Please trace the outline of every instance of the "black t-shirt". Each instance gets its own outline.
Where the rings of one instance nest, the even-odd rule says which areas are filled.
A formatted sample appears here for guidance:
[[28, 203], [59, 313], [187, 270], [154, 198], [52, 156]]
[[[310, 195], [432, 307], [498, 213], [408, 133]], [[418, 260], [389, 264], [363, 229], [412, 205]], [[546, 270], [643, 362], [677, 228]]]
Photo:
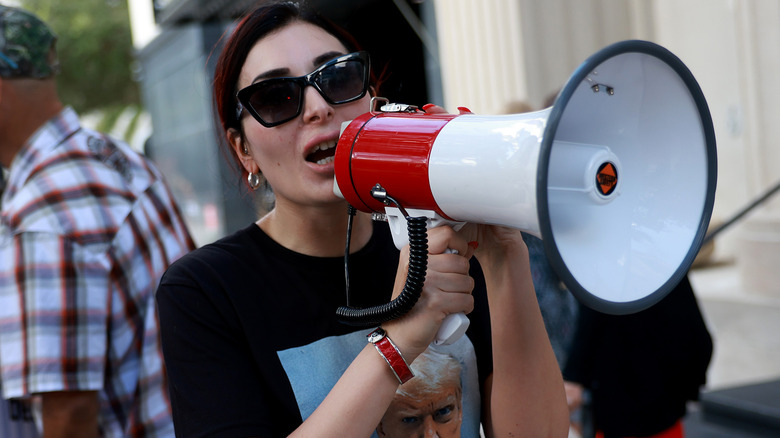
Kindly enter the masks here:
[[[337, 320], [335, 310], [346, 302], [343, 257], [326, 258], [303, 255], [284, 248], [253, 224], [236, 233], [190, 253], [171, 266], [162, 279], [157, 293], [163, 348], [167, 368], [177, 436], [286, 436], [309, 415], [366, 343], [365, 335], [370, 329], [344, 325]], [[467, 337], [449, 347], [462, 368], [464, 428], [472, 428], [479, 422], [478, 385], [492, 369], [489, 326], [483, 277], [474, 261], [472, 273], [478, 285], [475, 289], [476, 310], [470, 315], [472, 321]], [[384, 303], [390, 300], [399, 257], [386, 224], [376, 222], [370, 243], [350, 257], [350, 284], [352, 305], [361, 307]]]

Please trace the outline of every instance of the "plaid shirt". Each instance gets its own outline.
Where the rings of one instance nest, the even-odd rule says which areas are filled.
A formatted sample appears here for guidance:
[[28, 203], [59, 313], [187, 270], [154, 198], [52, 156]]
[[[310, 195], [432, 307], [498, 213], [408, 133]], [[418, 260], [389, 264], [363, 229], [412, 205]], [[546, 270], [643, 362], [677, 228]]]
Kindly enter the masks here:
[[167, 382], [162, 362], [154, 295], [159, 279], [169, 264], [195, 247], [159, 172], [150, 162], [124, 145], [80, 126], [77, 114], [69, 107], [38, 130], [17, 155], [8, 173], [0, 214], [0, 373], [4, 398], [25, 397], [38, 392], [98, 390], [101, 407], [99, 423], [105, 436], [173, 436]]

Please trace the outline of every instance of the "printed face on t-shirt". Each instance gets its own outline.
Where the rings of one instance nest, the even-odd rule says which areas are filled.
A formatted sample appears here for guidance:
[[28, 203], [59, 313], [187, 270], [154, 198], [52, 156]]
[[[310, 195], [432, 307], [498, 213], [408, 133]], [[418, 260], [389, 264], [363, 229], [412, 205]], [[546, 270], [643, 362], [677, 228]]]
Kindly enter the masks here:
[[460, 389], [458, 382], [446, 382], [435, 390], [431, 391], [426, 381], [412, 379], [404, 385], [404, 394], [397, 394], [377, 428], [377, 432], [380, 437], [397, 438], [437, 437], [441, 438], [460, 437], [460, 428], [462, 420]]
[[[479, 436], [481, 406], [479, 397], [477, 368], [473, 346], [468, 337], [464, 336], [452, 345], [429, 348], [411, 364], [415, 377], [397, 388], [395, 397], [371, 437], [375, 438], [392, 437], [468, 437]], [[351, 362], [365, 347], [367, 329], [340, 336], [327, 337], [310, 344], [285, 350], [278, 353], [292, 388], [303, 419], [308, 418], [322, 402], [338, 381]]]

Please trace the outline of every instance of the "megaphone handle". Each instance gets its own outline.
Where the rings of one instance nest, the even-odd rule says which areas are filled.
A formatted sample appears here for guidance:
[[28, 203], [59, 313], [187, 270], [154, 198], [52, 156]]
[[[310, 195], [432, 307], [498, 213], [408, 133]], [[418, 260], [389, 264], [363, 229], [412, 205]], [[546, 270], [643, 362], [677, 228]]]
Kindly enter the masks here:
[[467, 316], [463, 313], [456, 313], [454, 314], [449, 314], [442, 323], [437, 333], [433, 343], [436, 345], [449, 345], [461, 338], [469, 326], [470, 322]]
[[[433, 343], [436, 345], [449, 345], [460, 339], [469, 327], [470, 321], [464, 313], [455, 313], [445, 317], [437, 333]], [[446, 248], [445, 253], [453, 253], [457, 255], [458, 251], [450, 248]]]

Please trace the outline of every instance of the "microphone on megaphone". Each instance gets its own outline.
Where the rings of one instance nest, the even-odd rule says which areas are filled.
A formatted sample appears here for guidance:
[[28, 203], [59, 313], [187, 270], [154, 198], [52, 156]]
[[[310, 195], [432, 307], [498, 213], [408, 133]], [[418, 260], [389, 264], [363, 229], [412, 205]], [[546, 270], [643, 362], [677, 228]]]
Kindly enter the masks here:
[[[428, 114], [405, 105], [385, 105], [377, 111], [373, 100], [371, 110], [345, 125], [336, 150], [334, 191], [360, 211], [386, 214], [397, 247], [406, 243], [405, 218], [423, 218], [427, 228], [441, 224], [484, 223], [516, 228], [542, 238], [548, 260], [572, 293], [585, 304], [601, 312], [621, 315], [638, 311], [657, 303], [686, 275], [702, 243], [711, 216], [716, 185], [717, 163], [714, 130], [705, 98], [693, 75], [675, 55], [655, 43], [634, 40], [615, 43], [589, 57], [571, 76], [550, 108], [537, 112], [507, 115], [476, 115], [461, 107], [459, 114]], [[388, 315], [362, 309], [341, 309], [339, 315], [350, 323], [373, 322]], [[449, 336], [440, 332], [436, 342], [447, 343], [459, 337], [466, 328], [457, 326]], [[410, 244], [419, 239], [420, 219], [409, 235]]]

